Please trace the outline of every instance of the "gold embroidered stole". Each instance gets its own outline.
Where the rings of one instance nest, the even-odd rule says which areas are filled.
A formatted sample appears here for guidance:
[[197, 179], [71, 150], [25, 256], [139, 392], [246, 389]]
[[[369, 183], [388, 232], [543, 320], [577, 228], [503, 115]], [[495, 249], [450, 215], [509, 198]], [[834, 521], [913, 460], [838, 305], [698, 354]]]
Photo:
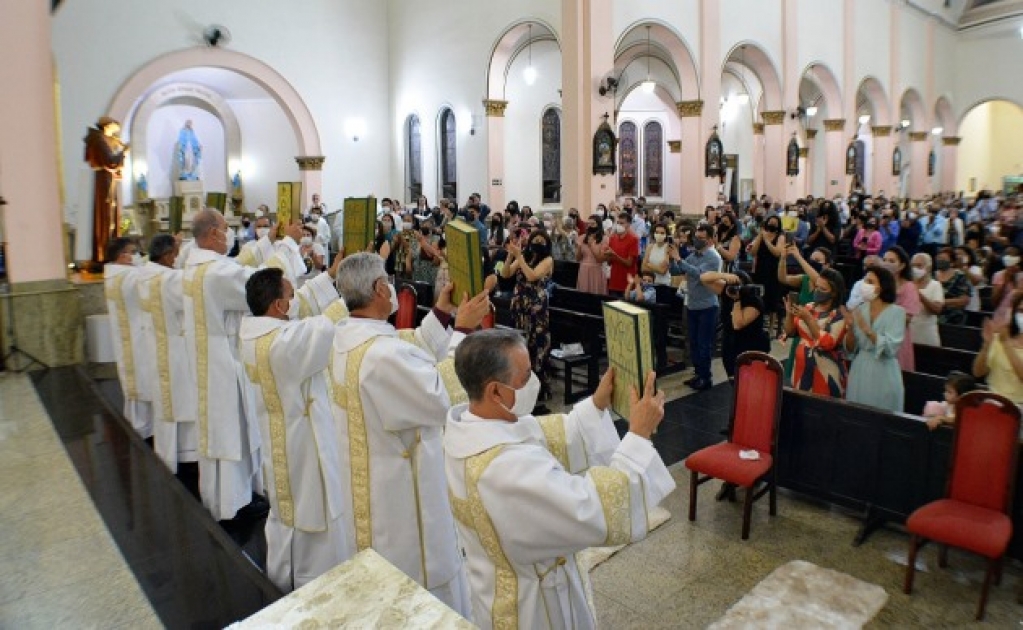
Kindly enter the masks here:
[[204, 279], [212, 260], [201, 264], [196, 267], [192, 280], [183, 280], [183, 292], [193, 300], [194, 340], [196, 356], [196, 369], [198, 392], [198, 412], [197, 417], [199, 433], [199, 453], [205, 456], [209, 456], [208, 443], [208, 398], [209, 394], [208, 333], [206, 318], [204, 292]]
[[162, 409], [162, 420], [168, 422], [174, 422], [173, 403], [171, 385], [168, 339], [167, 335], [165, 310], [163, 305], [162, 294], [164, 276], [162, 273], [147, 281], [149, 295], [148, 299], [142, 301], [142, 309], [149, 313], [152, 319], [156, 339], [157, 365], [159, 380], [158, 386]]
[[130, 323], [128, 318], [126, 302], [123, 292], [123, 285], [128, 273], [122, 273], [108, 283], [105, 287], [105, 297], [114, 303], [117, 313], [118, 331], [121, 343], [123, 370], [125, 377], [125, 398], [129, 400], [137, 400], [138, 398]]
[[[435, 364], [448, 393], [450, 405], [454, 406], [468, 402], [468, 396], [461, 384], [455, 371], [453, 358], [447, 358]], [[416, 346], [426, 351], [429, 355], [433, 356], [433, 351], [424, 345], [415, 334], [415, 330], [409, 329], [398, 330], [398, 336], [401, 340]]]

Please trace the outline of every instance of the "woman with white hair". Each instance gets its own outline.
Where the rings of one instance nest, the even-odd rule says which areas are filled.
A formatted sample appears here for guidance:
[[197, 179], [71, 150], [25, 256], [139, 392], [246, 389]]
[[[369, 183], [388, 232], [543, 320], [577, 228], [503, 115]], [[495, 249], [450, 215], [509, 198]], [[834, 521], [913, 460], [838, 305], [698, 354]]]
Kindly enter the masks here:
[[938, 318], [944, 307], [945, 296], [942, 284], [932, 276], [932, 260], [930, 255], [925, 253], [917, 253], [911, 258], [913, 280], [918, 290], [922, 308], [918, 314], [912, 318], [910, 325], [912, 329], [912, 338], [916, 344], [937, 346], [941, 345], [938, 327]]

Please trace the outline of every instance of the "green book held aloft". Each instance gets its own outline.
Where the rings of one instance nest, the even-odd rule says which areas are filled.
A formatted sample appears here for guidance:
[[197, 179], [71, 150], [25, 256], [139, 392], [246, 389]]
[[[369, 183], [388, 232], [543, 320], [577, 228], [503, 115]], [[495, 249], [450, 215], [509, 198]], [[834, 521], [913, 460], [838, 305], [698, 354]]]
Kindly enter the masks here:
[[615, 369], [614, 390], [612, 401], [612, 408], [619, 416], [629, 419], [631, 410], [630, 394], [633, 386], [642, 397], [647, 373], [654, 369], [652, 337], [652, 324], [650, 311], [624, 301], [604, 302], [603, 309], [608, 357], [610, 366]]
[[376, 213], [377, 205], [376, 198], [371, 196], [364, 198], [345, 198], [343, 205], [343, 233], [342, 238], [345, 257], [346, 256], [365, 251], [374, 241], [376, 229]]
[[175, 235], [182, 231], [183, 225], [184, 202], [184, 198], [180, 196], [172, 196], [169, 200], [169, 207], [168, 211], [169, 217], [169, 230], [170, 234]]
[[483, 263], [479, 233], [475, 227], [459, 219], [447, 223], [445, 227], [445, 235], [448, 267], [450, 280], [453, 285], [452, 301], [456, 306], [460, 304], [464, 292], [471, 298], [479, 293], [484, 289]]

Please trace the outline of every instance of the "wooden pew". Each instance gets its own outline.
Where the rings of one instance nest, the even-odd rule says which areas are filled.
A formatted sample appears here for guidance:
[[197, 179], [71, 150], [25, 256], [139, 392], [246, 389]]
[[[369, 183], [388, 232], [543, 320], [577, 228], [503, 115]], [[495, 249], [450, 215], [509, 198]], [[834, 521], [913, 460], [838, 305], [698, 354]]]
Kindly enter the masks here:
[[982, 336], [982, 329], [977, 327], [946, 324], [939, 324], [939, 336], [942, 347], [963, 350], [975, 353], [979, 351], [983, 343]]
[[967, 318], [965, 325], [973, 327], [982, 328], [984, 320], [989, 319], [993, 317], [993, 312], [989, 311], [985, 311], [966, 311]]
[[972, 374], [972, 367], [976, 352], [972, 352], [951, 348], [914, 344], [915, 367], [917, 372], [939, 376], [944, 378], [952, 371], [958, 371]]
[[925, 405], [928, 401], [944, 401], [944, 393], [945, 377], [917, 372], [902, 371], [902, 375], [904, 387], [904, 406], [903, 411], [908, 414], [921, 415]]
[[577, 285], [579, 269], [579, 263], [574, 261], [555, 261], [552, 273], [552, 280], [560, 287], [575, 289]]
[[[928, 502], [943, 497], [947, 482], [952, 433], [946, 426], [931, 432], [920, 418], [786, 389], [783, 395], [783, 407], [779, 430], [778, 485], [802, 494], [861, 512], [864, 525], [854, 544], [860, 544], [875, 529], [887, 521], [903, 523], [912, 511]], [[1023, 560], [1023, 466], [1017, 470], [1013, 507], [1014, 535], [1007, 554], [1011, 557]]]

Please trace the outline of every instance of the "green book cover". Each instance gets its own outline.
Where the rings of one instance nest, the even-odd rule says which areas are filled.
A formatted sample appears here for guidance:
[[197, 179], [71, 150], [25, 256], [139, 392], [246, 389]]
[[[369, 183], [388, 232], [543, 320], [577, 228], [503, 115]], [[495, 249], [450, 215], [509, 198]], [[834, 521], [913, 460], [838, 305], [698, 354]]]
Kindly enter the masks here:
[[182, 231], [183, 227], [184, 198], [180, 196], [172, 196], [169, 200], [169, 230], [170, 234], [175, 235]]
[[445, 235], [448, 267], [450, 279], [453, 285], [452, 302], [457, 306], [461, 301], [463, 293], [467, 293], [470, 298], [480, 293], [484, 287], [483, 264], [479, 233], [476, 228], [460, 219], [456, 219], [447, 223], [445, 227]]
[[374, 240], [376, 229], [376, 211], [377, 205], [376, 198], [371, 196], [364, 198], [344, 198], [342, 219], [343, 229], [343, 246], [345, 256], [365, 251]]
[[615, 369], [615, 383], [612, 401], [612, 408], [619, 416], [628, 419], [631, 411], [630, 391], [634, 386], [642, 397], [646, 376], [654, 367], [653, 355], [651, 315], [650, 311], [624, 301], [612, 301], [603, 304], [607, 351], [610, 366]]
[[206, 195], [206, 206], [217, 210], [223, 214], [226, 210], [227, 198], [227, 193], [209, 192]]

